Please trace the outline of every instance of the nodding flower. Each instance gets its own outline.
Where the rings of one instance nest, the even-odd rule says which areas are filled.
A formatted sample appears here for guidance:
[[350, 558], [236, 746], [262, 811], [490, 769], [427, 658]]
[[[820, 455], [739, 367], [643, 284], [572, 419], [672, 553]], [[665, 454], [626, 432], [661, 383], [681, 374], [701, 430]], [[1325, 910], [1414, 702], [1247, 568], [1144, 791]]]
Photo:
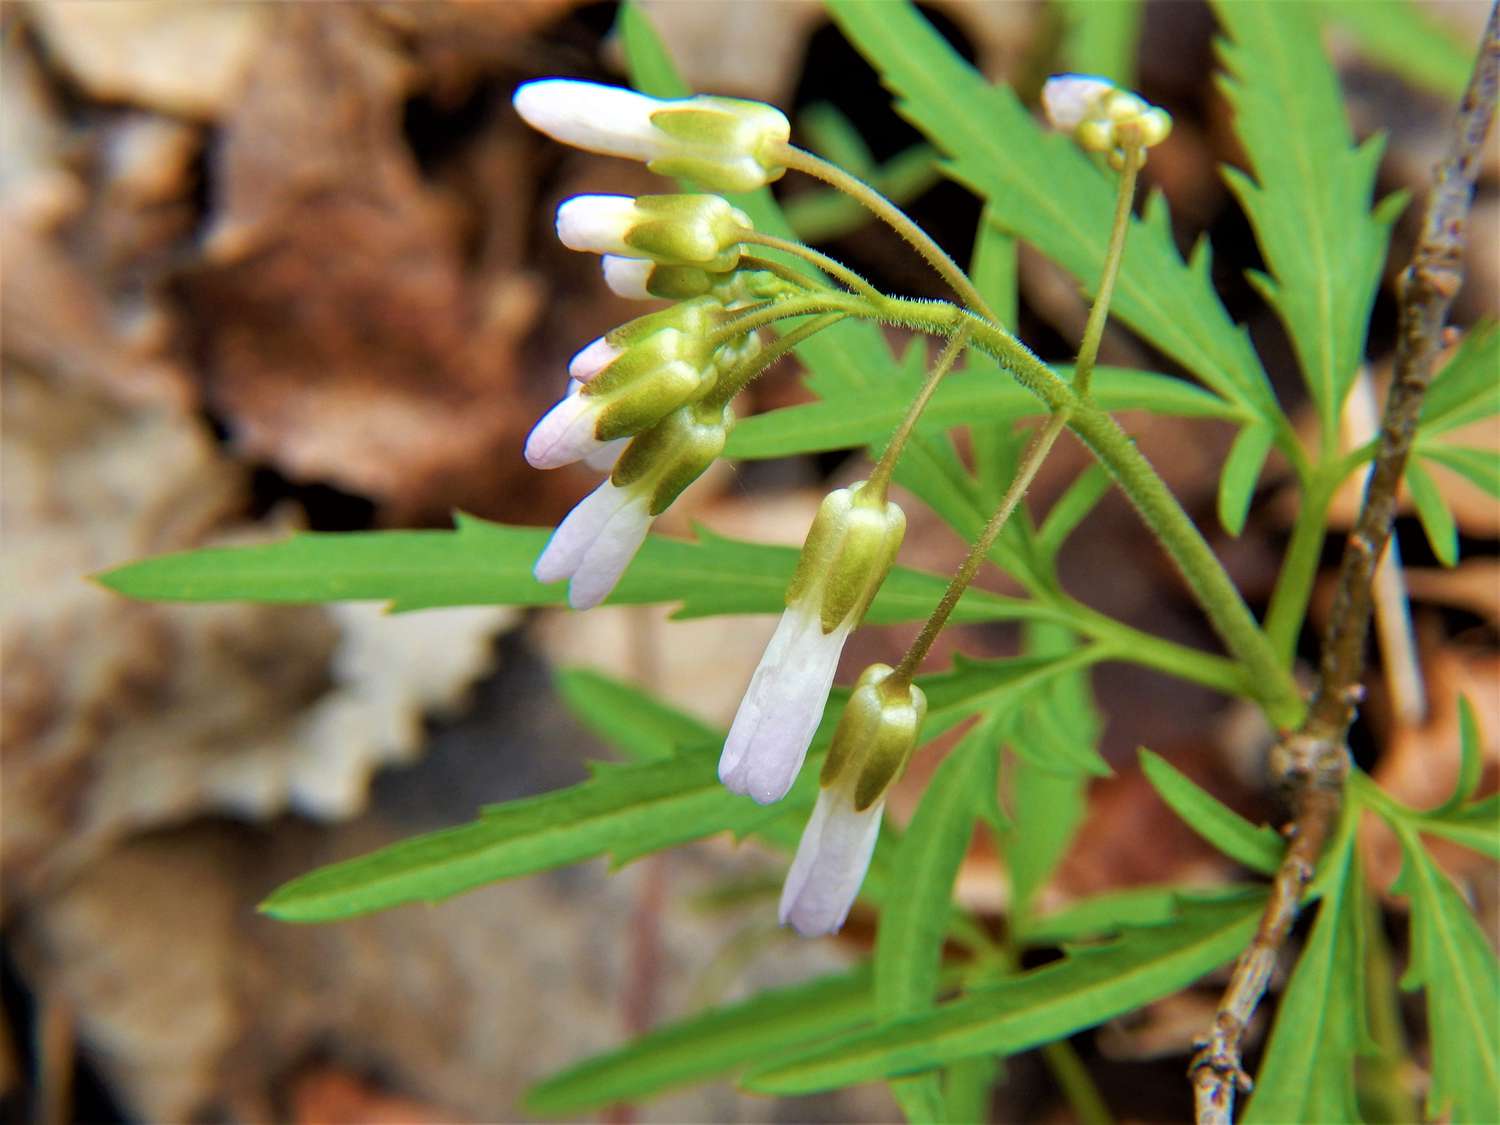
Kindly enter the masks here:
[[732, 724], [719, 762], [719, 777], [728, 788], [764, 804], [780, 800], [795, 781], [821, 717], [845, 641], [861, 619], [891, 567], [904, 534], [906, 519], [898, 506], [861, 482], [826, 497], [812, 525], [786, 596], [786, 609], [753, 676]]
[[926, 698], [917, 686], [895, 676], [892, 667], [875, 663], [862, 673], [840, 719], [822, 771], [820, 792], [783, 887], [779, 910], [781, 924], [791, 924], [803, 937], [834, 933], [842, 926], [864, 880], [878, 835], [888, 790], [904, 770], [917, 741], [926, 712]]
[[689, 194], [644, 196], [582, 195], [565, 200], [558, 209], [556, 227], [559, 240], [573, 250], [646, 259], [665, 265], [695, 266], [711, 273], [725, 273], [737, 267], [741, 255], [740, 244], [745, 234], [754, 230], [748, 216], [718, 195]]
[[760, 102], [709, 96], [662, 100], [617, 87], [566, 79], [547, 79], [523, 84], [512, 97], [516, 110], [528, 124], [558, 141], [589, 151], [645, 162], [651, 170], [665, 176], [686, 177], [712, 191], [741, 192], [761, 187], [781, 177], [786, 168], [777, 159], [777, 149], [790, 139], [789, 121], [778, 109]]

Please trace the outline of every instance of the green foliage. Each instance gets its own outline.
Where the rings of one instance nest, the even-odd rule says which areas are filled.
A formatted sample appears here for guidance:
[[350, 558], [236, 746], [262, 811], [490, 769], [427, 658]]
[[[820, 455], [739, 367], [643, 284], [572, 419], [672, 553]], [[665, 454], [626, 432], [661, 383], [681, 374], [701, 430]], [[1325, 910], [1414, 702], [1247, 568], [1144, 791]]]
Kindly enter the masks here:
[[1402, 77], [1451, 101], [1456, 101], [1462, 94], [1473, 59], [1472, 45], [1464, 43], [1444, 22], [1430, 14], [1426, 6], [1409, 0], [1388, 0], [1378, 3], [1351, 3], [1340, 0], [1323, 0], [1322, 11], [1327, 21], [1355, 35], [1361, 49], [1374, 60]]
[[721, 740], [722, 732], [685, 713], [665, 704], [646, 692], [593, 670], [584, 668], [566, 668], [556, 672], [555, 684], [557, 691], [574, 716], [595, 735], [612, 746], [630, 761], [645, 761], [669, 758], [679, 749], [713, 744]]
[[1141, 29], [1142, 5], [1139, 0], [1115, 0], [1103, 4], [1096, 0], [1052, 0], [1062, 19], [1061, 70], [1103, 76], [1126, 88], [1135, 86], [1135, 63]]
[[1071, 949], [1063, 960], [971, 990], [962, 997], [895, 1024], [852, 1033], [787, 1061], [752, 1070], [743, 1081], [748, 1088], [764, 1093], [799, 1094], [924, 1070], [983, 1055], [1008, 1055], [1074, 1033], [1173, 992], [1233, 958], [1252, 935], [1264, 900], [1259, 893], [1207, 902], [1184, 899], [1171, 923], [1126, 931], [1114, 942]]
[[1368, 1047], [1362, 998], [1364, 994], [1364, 887], [1351, 830], [1345, 830], [1330, 848], [1319, 868], [1324, 886], [1316, 922], [1281, 999], [1256, 1082], [1255, 1093], [1242, 1118], [1246, 1125], [1280, 1125], [1287, 1122], [1336, 1122], [1360, 1120], [1354, 1082], [1356, 1056]]
[[1459, 551], [1458, 530], [1454, 519], [1435, 481], [1417, 460], [1412, 460], [1407, 465], [1404, 478], [1429, 543], [1441, 563], [1450, 567], [1457, 564]]
[[1227, 71], [1221, 82], [1235, 112], [1235, 127], [1255, 179], [1229, 168], [1224, 175], [1248, 216], [1271, 274], [1251, 277], [1286, 326], [1298, 354], [1304, 378], [1322, 420], [1326, 448], [1335, 444], [1341, 407], [1362, 358], [1366, 329], [1393, 221], [1405, 200], [1392, 196], [1371, 213], [1369, 207], [1382, 145], [1377, 138], [1353, 148], [1335, 75], [1323, 55], [1312, 7], [1299, 4], [1220, 4], [1214, 10], [1230, 39], [1220, 45]]
[[1200, 836], [1226, 855], [1247, 867], [1264, 874], [1273, 874], [1278, 866], [1285, 846], [1281, 837], [1267, 826], [1255, 826], [1224, 805], [1161, 757], [1142, 747], [1140, 751], [1140, 765], [1147, 779], [1166, 803]]
[[1427, 1102], [1429, 1116], [1448, 1115], [1453, 1122], [1487, 1123], [1500, 1120], [1500, 969], [1488, 940], [1465, 900], [1423, 847], [1409, 824], [1394, 820], [1404, 853], [1404, 868], [1393, 890], [1411, 898], [1411, 962], [1401, 985], [1409, 989], [1421, 988], [1425, 992], [1432, 1057], [1432, 1079]]
[[1256, 483], [1273, 445], [1275, 436], [1269, 425], [1253, 424], [1242, 429], [1232, 445], [1221, 478], [1218, 496], [1218, 513], [1221, 524], [1231, 535], [1238, 536], [1243, 529]]
[[624, 1047], [577, 1064], [530, 1089], [524, 1104], [529, 1112], [548, 1115], [574, 1115], [619, 1102], [638, 1101], [678, 1087], [718, 1078], [807, 1044], [817, 1043], [872, 1020], [875, 1008], [871, 970], [867, 966], [853, 972], [779, 990], [763, 992], [743, 1002], [715, 1009], [646, 1034]]
[[[142, 560], [97, 576], [102, 585], [132, 598], [170, 601], [244, 601], [290, 603], [383, 600], [396, 612], [462, 604], [557, 605], [565, 603], [565, 586], [537, 584], [530, 571], [550, 529], [511, 527], [459, 514], [455, 532], [303, 533], [275, 543], [245, 547], [208, 548]], [[727, 539], [700, 527], [697, 542], [651, 536], [610, 598], [610, 604], [680, 603], [675, 616], [684, 619], [724, 613], [780, 613], [798, 550]], [[888, 622], [924, 619], [941, 596], [946, 579], [896, 567], [873, 603], [867, 621]], [[956, 614], [960, 620], [1000, 620], [1035, 615], [1041, 609], [1011, 598], [970, 590]]]
[[[886, 85], [898, 95], [897, 108], [949, 159], [943, 170], [984, 199], [999, 222], [1069, 271], [1090, 294], [1100, 275], [1113, 211], [1114, 184], [1069, 138], [1043, 132], [1008, 88], [989, 85], [908, 3], [867, 4], [856, 0], [830, 0], [829, 8], [842, 31], [878, 69]], [[1248, 339], [1223, 309], [1209, 280], [1207, 247], [1201, 246], [1185, 264], [1175, 249], [1165, 205], [1154, 196], [1141, 219], [1132, 222], [1112, 308], [1116, 316], [1194, 374], [1247, 417], [1260, 417], [1282, 428], [1280, 413]]]
[[807, 770], [785, 803], [766, 809], [729, 792], [717, 781], [717, 744], [683, 751], [669, 758], [624, 765], [597, 764], [590, 780], [559, 791], [487, 808], [479, 819], [466, 825], [414, 837], [361, 857], [328, 866], [298, 878], [277, 890], [262, 905], [262, 910], [284, 921], [312, 922], [351, 917], [412, 902], [434, 902], [493, 881], [526, 875], [608, 854], [618, 862], [725, 830], [741, 835], [800, 806], [810, 807], [817, 779]]

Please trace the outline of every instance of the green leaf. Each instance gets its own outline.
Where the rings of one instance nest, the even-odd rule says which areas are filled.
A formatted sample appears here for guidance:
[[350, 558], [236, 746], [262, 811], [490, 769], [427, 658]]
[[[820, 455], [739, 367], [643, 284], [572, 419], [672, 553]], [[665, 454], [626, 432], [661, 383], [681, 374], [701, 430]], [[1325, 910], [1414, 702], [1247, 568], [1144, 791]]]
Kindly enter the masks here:
[[1069, 72], [1103, 76], [1127, 89], [1135, 87], [1135, 63], [1142, 22], [1142, 6], [1139, 0], [1115, 0], [1106, 4], [1093, 0], [1053, 0], [1063, 19], [1063, 39], [1061, 49], [1062, 69]]
[[1327, 879], [1315, 923], [1278, 1007], [1276, 1018], [1256, 1080], [1255, 1092], [1242, 1118], [1247, 1125], [1281, 1125], [1288, 1122], [1351, 1122], [1360, 1120], [1354, 1081], [1356, 1057], [1366, 1040], [1362, 999], [1364, 991], [1363, 880], [1355, 857], [1353, 832], [1344, 832], [1319, 867]]
[[1129, 930], [1113, 943], [1072, 949], [1061, 961], [975, 989], [956, 1000], [893, 1025], [856, 1032], [791, 1059], [754, 1070], [742, 1082], [748, 1089], [767, 1094], [800, 1094], [934, 1068], [977, 1056], [1011, 1054], [1063, 1037], [1173, 993], [1233, 958], [1248, 942], [1259, 919], [1264, 897], [1258, 892], [1231, 900], [1208, 902], [1184, 901], [1177, 916], [1167, 925]]
[[1165, 760], [1148, 749], [1141, 748], [1140, 762], [1143, 773], [1162, 798], [1184, 822], [1204, 839], [1226, 855], [1252, 870], [1269, 875], [1278, 869], [1285, 843], [1276, 832], [1267, 826], [1255, 826], [1212, 796]]
[[1416, 447], [1417, 453], [1458, 473], [1493, 497], [1500, 497], [1500, 450], [1456, 446], [1441, 442], [1419, 440]]
[[[282, 921], [315, 922], [351, 917], [412, 902], [434, 902], [491, 882], [530, 874], [611, 853], [619, 861], [726, 830], [740, 835], [784, 813], [781, 807], [763, 808], [724, 789], [717, 777], [718, 746], [678, 754], [669, 759], [624, 765], [596, 764], [593, 778], [572, 787], [490, 808], [475, 822], [398, 842], [368, 855], [324, 867], [287, 883], [263, 902], [261, 909]], [[817, 783], [805, 770], [797, 801], [808, 801]]]
[[1457, 564], [1459, 551], [1458, 531], [1452, 515], [1436, 483], [1416, 459], [1408, 460], [1404, 477], [1427, 539], [1439, 561], [1445, 566], [1451, 567]]
[[[97, 580], [118, 593], [145, 600], [304, 603], [339, 601], [388, 601], [396, 612], [445, 606], [484, 604], [535, 605], [563, 604], [567, 593], [564, 584], [541, 585], [531, 576], [531, 567], [550, 533], [549, 529], [510, 527], [459, 515], [457, 531], [305, 533], [274, 543], [244, 547], [210, 548], [151, 558], [104, 573]], [[610, 604], [682, 603], [674, 616], [681, 618], [730, 613], [780, 613], [798, 550], [732, 540], [700, 528], [697, 542], [651, 536], [610, 598]], [[948, 579], [897, 567], [882, 588], [867, 618], [872, 624], [924, 619], [940, 599]], [[1028, 602], [970, 590], [954, 613], [967, 621], [1009, 619], [1048, 612]]]
[[557, 690], [573, 715], [589, 730], [633, 761], [645, 761], [669, 758], [679, 749], [722, 743], [724, 732], [666, 704], [636, 687], [588, 668], [574, 667], [559, 670], [556, 674]]
[[[928, 709], [923, 731], [923, 738], [933, 738], [974, 714], [1009, 710], [1052, 679], [1096, 662], [1104, 654], [1092, 646], [1083, 646], [1067, 654], [979, 660], [955, 653], [951, 671], [921, 676], [918, 681], [927, 697]], [[1054, 763], [1053, 769], [1064, 769], [1063, 763]]]
[[632, 84], [640, 92], [659, 98], [675, 98], [688, 96], [693, 92], [685, 82], [647, 16], [634, 0], [628, 0], [620, 9], [617, 18], [617, 30], [622, 43]]
[[[790, 406], [744, 419], [731, 432], [725, 456], [741, 459], [764, 459], [804, 453], [854, 448], [885, 441], [905, 415], [916, 388], [904, 380], [886, 379], [856, 396], [831, 397], [820, 402]], [[982, 418], [989, 424], [1045, 415], [1047, 409], [1036, 397], [1005, 376], [976, 366], [944, 378], [916, 428], [918, 434], [937, 435]], [[1146, 409], [1162, 415], [1237, 420], [1236, 409], [1221, 399], [1179, 379], [1150, 372], [1103, 368], [1095, 370], [1094, 397], [1100, 407], [1110, 411]]]
[[1466, 695], [1459, 698], [1460, 766], [1459, 775], [1453, 792], [1443, 804], [1432, 812], [1433, 816], [1442, 817], [1457, 811], [1471, 799], [1481, 780], [1484, 765], [1477, 720], [1472, 703]]
[[713, 1009], [648, 1033], [617, 1050], [588, 1059], [532, 1087], [523, 1102], [530, 1114], [575, 1115], [613, 1103], [640, 1101], [669, 1090], [718, 1078], [806, 1043], [819, 1042], [873, 1019], [874, 999], [871, 972], [867, 966], [853, 972], [759, 994], [744, 1002]]
[[936, 1125], [946, 1120], [941, 1074], [934, 1072], [927, 1074], [892, 1078], [889, 1083], [890, 1090], [906, 1120], [914, 1125]]
[[1048, 558], [1054, 557], [1071, 534], [1112, 488], [1113, 479], [1100, 463], [1095, 462], [1085, 468], [1050, 509], [1036, 537], [1038, 549]]
[[944, 1096], [946, 1111], [945, 1120], [956, 1125], [973, 1125], [990, 1120], [991, 1091], [999, 1071], [999, 1061], [988, 1057], [978, 1056], [957, 1062], [945, 1070]]
[[1394, 218], [1405, 201], [1391, 196], [1372, 212], [1370, 206], [1382, 145], [1378, 137], [1354, 147], [1335, 74], [1323, 52], [1314, 10], [1305, 4], [1215, 3], [1214, 10], [1229, 39], [1220, 45], [1227, 72], [1220, 82], [1235, 112], [1235, 126], [1254, 178], [1229, 168], [1224, 175], [1248, 216], [1272, 276], [1252, 278], [1287, 328], [1297, 352], [1304, 379], [1321, 416], [1325, 435], [1337, 436], [1341, 406], [1363, 357], [1366, 330]]
[[[898, 95], [897, 108], [950, 158], [944, 171], [979, 194], [1010, 229], [1068, 271], [1092, 294], [1100, 278], [1114, 208], [1115, 180], [1101, 171], [1067, 136], [1044, 134], [1009, 88], [990, 85], [944, 41], [910, 3], [869, 4], [856, 0], [832, 0], [828, 8], [843, 32], [880, 73], [885, 84]], [[1206, 253], [1195, 254], [1191, 264], [1183, 262], [1177, 251], [1164, 204], [1158, 195], [1148, 202], [1143, 218], [1132, 222], [1112, 307], [1114, 314], [1228, 400], [1270, 421], [1280, 412], [1247, 337], [1226, 313], [1211, 284]]]
[[1419, 433], [1428, 438], [1500, 414], [1500, 380], [1495, 376], [1500, 369], [1500, 322], [1487, 320], [1469, 330], [1457, 352], [1436, 376], [1423, 399]]
[[993, 783], [996, 746], [966, 740], [948, 754], [930, 780], [895, 855], [893, 882], [905, 892], [890, 899], [881, 912], [874, 959], [878, 1013], [882, 1020], [890, 1020], [930, 1006], [936, 990], [957, 872], [970, 841], [986, 783]]
[[1386, 0], [1380, 3], [1352, 3], [1335, 0], [1322, 4], [1322, 11], [1328, 21], [1348, 30], [1357, 38], [1360, 49], [1373, 60], [1413, 83], [1454, 101], [1462, 96], [1473, 61], [1473, 48], [1441, 20], [1432, 18], [1422, 5], [1406, 0]]
[[1402, 983], [1404, 989], [1425, 989], [1432, 1062], [1432, 1077], [1426, 1108], [1430, 1117], [1448, 1114], [1453, 1122], [1493, 1123], [1500, 1120], [1500, 969], [1490, 943], [1461, 895], [1432, 859], [1410, 827], [1400, 820], [1391, 820], [1402, 842], [1405, 863], [1393, 890], [1411, 899], [1411, 962]]
[[1238, 537], [1244, 526], [1255, 487], [1274, 442], [1275, 434], [1268, 425], [1252, 424], [1242, 429], [1233, 443], [1221, 477], [1218, 495], [1218, 513], [1221, 524], [1232, 536]]
[[[976, 232], [970, 267], [971, 280], [1004, 327], [1015, 330], [1017, 326], [1019, 300], [1018, 261], [1016, 240], [1000, 216], [989, 206], [983, 210]], [[991, 356], [982, 352], [971, 352], [971, 365], [977, 361], [999, 368]]]
[[1425, 834], [1440, 836], [1500, 862], [1500, 796], [1493, 796], [1482, 801], [1469, 804], [1456, 811], [1440, 816], [1431, 815], [1413, 819], [1413, 827]]
[[1146, 926], [1168, 922], [1176, 915], [1178, 903], [1184, 895], [1205, 898], [1220, 894], [1231, 898], [1242, 893], [1242, 888], [1231, 886], [1210, 890], [1171, 885], [1141, 887], [1096, 895], [1041, 917], [1027, 916], [1023, 924], [1016, 927], [1016, 937], [1029, 946], [1052, 945], [1117, 934], [1124, 928]]

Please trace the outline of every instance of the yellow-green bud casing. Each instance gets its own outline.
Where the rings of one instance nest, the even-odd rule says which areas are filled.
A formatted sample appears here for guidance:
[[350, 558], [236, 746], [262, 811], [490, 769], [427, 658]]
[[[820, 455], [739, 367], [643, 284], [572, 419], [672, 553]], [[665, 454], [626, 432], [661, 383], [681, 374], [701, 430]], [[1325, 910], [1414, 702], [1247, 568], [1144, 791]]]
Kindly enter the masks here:
[[892, 680], [893, 668], [884, 664], [873, 664], [862, 672], [841, 716], [819, 778], [823, 786], [853, 783], [853, 806], [858, 812], [870, 807], [902, 773], [917, 742], [928, 706], [923, 691], [912, 683]]
[[674, 106], [669, 105], [650, 114], [651, 124], [680, 145], [680, 149], [648, 160], [648, 168], [661, 175], [688, 178], [711, 190], [733, 192], [751, 191], [780, 178], [786, 169], [771, 157], [771, 148], [788, 140], [790, 132], [786, 117], [776, 108], [757, 102], [723, 97], [699, 96]]
[[754, 227], [748, 217], [719, 196], [703, 194], [642, 195], [634, 200], [636, 212], [642, 216], [624, 235], [624, 242], [642, 256], [667, 264], [694, 265], [712, 273], [723, 273], [733, 269], [740, 258], [740, 237]]
[[874, 496], [863, 481], [848, 488], [836, 490], [825, 498], [809, 532], [786, 596], [787, 605], [813, 598], [823, 632], [830, 633], [849, 618], [857, 625], [891, 568], [904, 535], [906, 521], [903, 511], [893, 502]]
[[648, 511], [653, 517], [664, 511], [684, 489], [701, 475], [723, 451], [735, 417], [729, 406], [715, 407], [694, 403], [674, 410], [654, 426], [638, 435], [623, 452], [610, 478], [616, 487], [643, 489], [649, 494]]

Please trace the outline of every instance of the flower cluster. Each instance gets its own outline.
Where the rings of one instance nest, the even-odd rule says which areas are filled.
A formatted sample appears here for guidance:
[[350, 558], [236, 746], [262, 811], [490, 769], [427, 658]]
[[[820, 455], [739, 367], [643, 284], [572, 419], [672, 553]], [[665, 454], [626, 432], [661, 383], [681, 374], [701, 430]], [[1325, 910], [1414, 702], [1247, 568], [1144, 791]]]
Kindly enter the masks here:
[[1061, 132], [1069, 133], [1087, 151], [1108, 153], [1111, 167], [1122, 168], [1128, 150], [1142, 150], [1159, 144], [1170, 134], [1172, 122], [1166, 111], [1151, 105], [1134, 93], [1120, 89], [1107, 79], [1091, 75], [1063, 74], [1049, 78], [1042, 91], [1043, 109], [1049, 123]]
[[[657, 516], [722, 453], [733, 418], [730, 400], [765, 364], [756, 332], [737, 330], [739, 311], [796, 287], [772, 273], [746, 268], [741, 245], [753, 231], [748, 217], [717, 195], [679, 194], [638, 197], [587, 195], [566, 200], [557, 211], [557, 236], [570, 248], [602, 255], [605, 282], [623, 297], [675, 301], [665, 309], [638, 318], [584, 347], [569, 364], [569, 392], [536, 424], [525, 445], [528, 462], [543, 470], [582, 461], [611, 475], [560, 523], [534, 567], [542, 583], [570, 579], [569, 603], [579, 609], [595, 606], [614, 589]], [[842, 648], [890, 570], [905, 530], [905, 517], [880, 484], [861, 482], [828, 495], [813, 522], [786, 597], [786, 609], [747, 690], [723, 749], [718, 775], [728, 788], [764, 804], [783, 799], [797, 778], [823, 714]], [[833, 932], [842, 925], [862, 883], [878, 832], [886, 794], [914, 747], [926, 705], [920, 689], [882, 664], [863, 673], [840, 722], [821, 774], [822, 789], [787, 878], [780, 919], [807, 935]], [[686, 176], [714, 190], [741, 191], [765, 185], [785, 171], [775, 158], [790, 134], [785, 117], [767, 105], [706, 96], [668, 102], [589, 83], [547, 79], [520, 87], [514, 105], [529, 123], [554, 138], [593, 151], [640, 160], [659, 173]]]

